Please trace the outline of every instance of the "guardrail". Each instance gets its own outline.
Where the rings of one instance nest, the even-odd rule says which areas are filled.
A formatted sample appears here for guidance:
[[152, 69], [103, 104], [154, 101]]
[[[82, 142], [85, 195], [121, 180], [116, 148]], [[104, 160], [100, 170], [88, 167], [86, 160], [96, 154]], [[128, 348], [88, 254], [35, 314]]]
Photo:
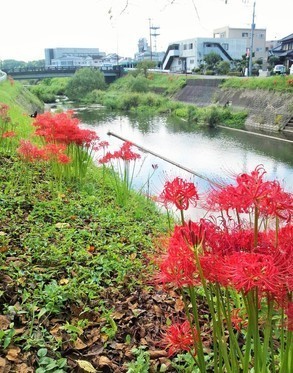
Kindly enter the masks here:
[[0, 70], [0, 83], [6, 80], [7, 78], [7, 74], [4, 72]]

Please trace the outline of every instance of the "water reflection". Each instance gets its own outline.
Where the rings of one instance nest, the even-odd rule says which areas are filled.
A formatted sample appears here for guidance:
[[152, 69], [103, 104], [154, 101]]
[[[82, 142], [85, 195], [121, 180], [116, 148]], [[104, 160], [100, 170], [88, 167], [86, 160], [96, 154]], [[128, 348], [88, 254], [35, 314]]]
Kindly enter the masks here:
[[[286, 191], [292, 191], [293, 185], [293, 144], [240, 132], [233, 131], [221, 128], [212, 129], [208, 128], [200, 129], [194, 129], [191, 124], [172, 118], [163, 116], [151, 117], [144, 115], [126, 114], [116, 114], [102, 109], [77, 111], [77, 114], [83, 125], [96, 130], [101, 139], [109, 141], [111, 145], [110, 150], [118, 149], [121, 145], [121, 140], [106, 134], [110, 131], [128, 140], [154, 152], [172, 161], [182, 165], [209, 179], [230, 182], [231, 176], [243, 172], [250, 172], [259, 164], [263, 164], [267, 172], [267, 180], [278, 179]], [[143, 152], [142, 161], [143, 165], [137, 175], [134, 186], [139, 189], [145, 183], [152, 171], [152, 165], [157, 164], [159, 168], [147, 185], [151, 193], [156, 193], [161, 190], [165, 179], [180, 176], [196, 183], [200, 191], [204, 192], [211, 186], [206, 181], [183, 170], [159, 158]]]

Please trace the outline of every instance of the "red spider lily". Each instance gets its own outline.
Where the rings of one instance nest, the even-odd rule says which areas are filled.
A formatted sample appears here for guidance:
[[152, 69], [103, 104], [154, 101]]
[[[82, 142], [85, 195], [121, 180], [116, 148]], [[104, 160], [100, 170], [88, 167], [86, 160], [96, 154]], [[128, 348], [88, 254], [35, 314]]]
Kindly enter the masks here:
[[17, 149], [17, 153], [21, 156], [24, 161], [30, 162], [34, 162], [47, 159], [46, 152], [42, 149], [41, 149], [34, 145], [28, 140], [20, 140], [20, 145]]
[[46, 157], [48, 160], [55, 161], [62, 164], [66, 164], [70, 163], [71, 159], [65, 154], [66, 148], [67, 147], [63, 144], [46, 144], [43, 149], [46, 155]]
[[129, 161], [138, 159], [142, 156], [141, 155], [132, 151], [131, 148], [133, 146], [131, 142], [124, 142], [118, 152], [114, 152], [114, 158], [121, 158], [122, 160]]
[[185, 181], [177, 176], [173, 181], [167, 181], [164, 186], [164, 190], [159, 197], [159, 199], [165, 205], [169, 203], [173, 204], [180, 210], [186, 210], [189, 208], [189, 204], [191, 204], [195, 207], [199, 198], [195, 185], [193, 183]]
[[5, 123], [9, 123], [11, 119], [10, 118], [8, 114], [9, 108], [10, 107], [6, 104], [2, 103], [0, 103], [0, 120]]
[[176, 226], [173, 235], [170, 239], [166, 253], [159, 262], [159, 271], [156, 277], [156, 282], [164, 284], [172, 284], [179, 288], [186, 286], [190, 286], [199, 284], [198, 273], [195, 261], [194, 253], [190, 244], [186, 240], [182, 234], [182, 227]]
[[263, 178], [266, 172], [260, 164], [250, 174], [241, 174], [236, 177], [236, 185], [227, 185], [211, 191], [208, 196], [204, 207], [213, 211], [227, 211], [234, 209], [239, 213], [244, 212], [249, 212], [251, 208], [257, 207], [263, 215], [277, 216], [288, 221], [291, 217], [293, 208], [292, 194], [284, 192], [277, 181], [264, 181]]
[[109, 152], [107, 152], [104, 157], [102, 157], [99, 161], [99, 163], [104, 164], [105, 164], [111, 161], [112, 158], [113, 160], [113, 155]]
[[293, 211], [293, 195], [282, 190], [280, 184], [276, 181], [268, 182], [267, 195], [261, 200], [260, 205], [260, 212], [264, 215], [272, 216], [276, 216], [288, 222], [290, 222]]
[[16, 136], [16, 133], [13, 131], [9, 131], [5, 132], [2, 134], [2, 138], [11, 138]]
[[66, 144], [66, 145], [73, 144], [80, 146], [90, 147], [99, 139], [98, 135], [93, 131], [85, 129], [81, 129], [78, 125], [79, 125], [79, 121], [77, 118], [73, 118], [73, 111], [66, 111], [68, 112], [54, 114], [47, 112], [43, 114], [38, 115], [33, 124], [37, 128], [35, 132], [37, 136], [38, 135], [44, 138], [47, 143], [51, 143], [54, 142]]
[[213, 189], [208, 195], [206, 201], [202, 203], [206, 210], [217, 211], [225, 211], [228, 213], [229, 211], [234, 209], [239, 212], [242, 212], [243, 208], [242, 201], [237, 191], [237, 187], [230, 185], [217, 189]]
[[124, 142], [118, 151], [116, 151], [112, 153], [111, 152], [107, 152], [105, 156], [99, 160], [99, 163], [103, 164], [107, 163], [113, 159], [120, 159], [126, 161], [130, 161], [138, 159], [142, 156], [141, 155], [132, 151], [131, 148], [133, 146], [131, 142]]
[[230, 315], [231, 322], [234, 328], [239, 332], [241, 332], [241, 327], [243, 326], [244, 322], [243, 317], [239, 316], [239, 312], [242, 310], [238, 308], [233, 308]]
[[256, 253], [239, 252], [226, 257], [225, 266], [226, 275], [229, 280], [231, 285], [238, 291], [242, 291], [246, 294], [251, 290], [258, 288], [260, 294], [265, 293], [274, 298], [279, 296], [283, 289], [283, 275], [276, 262], [276, 258], [272, 255], [268, 255]]
[[[176, 323], [170, 326], [166, 331], [163, 336], [162, 344], [168, 351], [168, 355], [169, 357], [177, 353], [185, 351], [185, 352], [189, 352], [193, 349], [196, 344], [198, 340], [198, 336], [197, 332], [195, 328], [192, 329], [188, 321], [181, 323]], [[194, 355], [196, 355], [197, 351], [194, 351]]]
[[222, 256], [220, 256], [212, 254], [206, 254], [201, 256], [200, 257], [200, 263], [205, 279], [210, 282], [213, 283], [219, 284], [226, 287], [229, 284], [226, 271], [225, 268], [225, 258]]
[[30, 141], [26, 140], [21, 140], [20, 145], [17, 151], [24, 160], [28, 162], [45, 161], [55, 161], [59, 163], [66, 164], [70, 162], [70, 158], [65, 154], [66, 146], [62, 144], [48, 144], [41, 148], [39, 148], [31, 143]]
[[109, 143], [106, 141], [101, 141], [100, 143], [99, 141], [97, 148], [94, 150], [98, 150], [102, 149], [105, 150], [108, 146], [109, 148]]
[[249, 208], [253, 206], [259, 207], [262, 200], [264, 198], [268, 195], [270, 188], [270, 184], [268, 181], [264, 181], [263, 178], [266, 172], [262, 165], [258, 165], [255, 169], [251, 174], [241, 174], [236, 178], [237, 186], [237, 192], [239, 196], [242, 200], [242, 203], [244, 211], [248, 211]]

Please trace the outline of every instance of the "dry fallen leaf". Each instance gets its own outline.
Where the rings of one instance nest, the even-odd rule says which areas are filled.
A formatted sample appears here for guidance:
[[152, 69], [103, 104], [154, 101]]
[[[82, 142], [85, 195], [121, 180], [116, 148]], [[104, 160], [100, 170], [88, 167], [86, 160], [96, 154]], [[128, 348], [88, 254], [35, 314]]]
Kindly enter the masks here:
[[4, 359], [0, 357], [0, 371], [3, 372], [5, 368], [6, 364], [6, 359]]
[[76, 360], [76, 362], [80, 368], [84, 370], [86, 372], [91, 373], [95, 373], [97, 372], [95, 368], [94, 368], [92, 364], [85, 360]]
[[10, 321], [8, 317], [4, 315], [0, 315], [0, 330], [4, 330], [8, 329], [9, 325], [10, 325]]
[[55, 226], [55, 227], [60, 229], [65, 228], [69, 228], [70, 226], [70, 224], [69, 223], [65, 223], [59, 222], [60, 223], [56, 223]]
[[86, 344], [79, 338], [78, 337], [74, 343], [74, 348], [78, 350], [81, 350], [89, 346], [86, 345], [88, 344]]
[[19, 353], [21, 352], [20, 348], [16, 347], [13, 347], [9, 348], [7, 353], [6, 355], [6, 359], [10, 361], [17, 362], [21, 362], [20, 358], [19, 357]]

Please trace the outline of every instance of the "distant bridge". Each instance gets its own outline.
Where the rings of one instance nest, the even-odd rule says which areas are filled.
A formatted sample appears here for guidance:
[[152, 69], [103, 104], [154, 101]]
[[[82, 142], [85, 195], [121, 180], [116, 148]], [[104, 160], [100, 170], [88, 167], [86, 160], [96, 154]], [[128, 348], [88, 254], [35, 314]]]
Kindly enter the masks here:
[[[46, 67], [32, 68], [20, 68], [6, 69], [2, 69], [6, 74], [10, 76], [15, 80], [20, 80], [41, 79], [57, 77], [70, 77], [74, 75], [76, 71], [80, 69], [86, 67], [75, 67], [52, 67], [44, 68]], [[106, 83], [110, 83], [122, 76], [125, 72], [123, 66], [115, 65], [114, 66], [88, 67], [93, 69], [100, 70], [104, 74]]]

